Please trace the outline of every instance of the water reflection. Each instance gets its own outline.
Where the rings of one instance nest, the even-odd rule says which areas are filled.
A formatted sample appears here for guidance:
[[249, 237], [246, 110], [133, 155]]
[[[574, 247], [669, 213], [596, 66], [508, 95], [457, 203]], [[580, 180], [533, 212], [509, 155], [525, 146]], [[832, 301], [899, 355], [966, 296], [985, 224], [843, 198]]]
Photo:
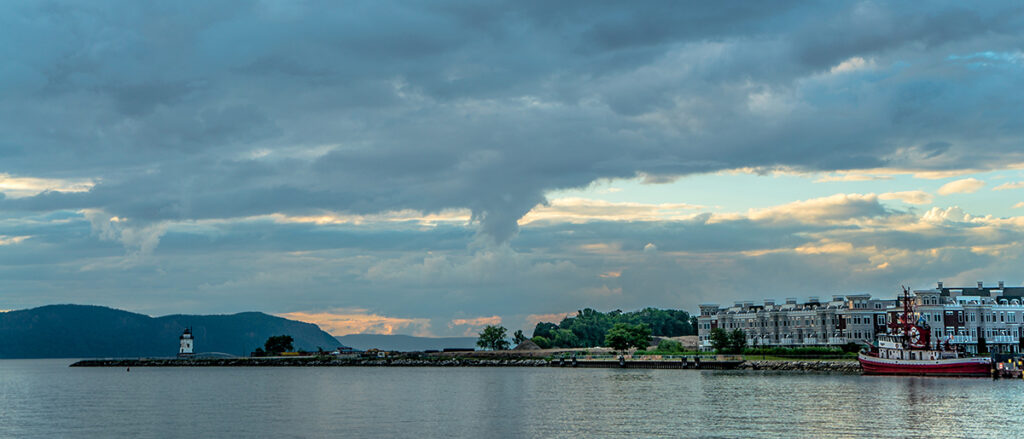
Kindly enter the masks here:
[[1024, 436], [1024, 429], [1015, 422], [1024, 407], [1017, 396], [1024, 390], [1024, 380], [1004, 380], [885, 377], [774, 372], [542, 368], [538, 369], [432, 368], [257, 368], [133, 369], [130, 374], [114, 369], [68, 369], [65, 361], [22, 362], [0, 361], [0, 437], [217, 437], [222, 436], [295, 437], [751, 437], [967, 437]]

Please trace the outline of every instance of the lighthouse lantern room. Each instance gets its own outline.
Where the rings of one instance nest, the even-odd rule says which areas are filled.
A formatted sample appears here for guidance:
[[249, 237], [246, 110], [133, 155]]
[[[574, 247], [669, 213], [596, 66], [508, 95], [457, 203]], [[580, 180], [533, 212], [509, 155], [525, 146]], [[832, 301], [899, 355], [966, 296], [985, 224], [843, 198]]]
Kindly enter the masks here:
[[191, 328], [186, 328], [183, 333], [180, 337], [180, 346], [178, 356], [180, 357], [189, 356], [193, 356], [193, 338]]

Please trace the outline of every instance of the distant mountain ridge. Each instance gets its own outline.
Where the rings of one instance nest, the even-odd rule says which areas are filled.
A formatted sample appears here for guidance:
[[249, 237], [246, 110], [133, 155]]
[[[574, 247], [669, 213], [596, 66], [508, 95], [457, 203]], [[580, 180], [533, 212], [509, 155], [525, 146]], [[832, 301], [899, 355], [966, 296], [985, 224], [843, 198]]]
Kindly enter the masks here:
[[353, 334], [334, 337], [342, 344], [356, 349], [365, 350], [373, 348], [392, 351], [412, 351], [439, 350], [447, 348], [474, 348], [477, 338], [473, 337], [420, 337], [405, 335], [371, 334]]
[[268, 337], [275, 335], [289, 335], [293, 337], [295, 348], [314, 351], [319, 347], [329, 351], [338, 347], [338, 341], [314, 324], [290, 320], [258, 312], [246, 312], [228, 315], [172, 315], [156, 317], [100, 306], [84, 305], [50, 305], [37, 308], [0, 313], [0, 358], [83, 358], [106, 357], [172, 357], [177, 354], [179, 345], [178, 339], [185, 327], [191, 327], [195, 338], [195, 353], [220, 352], [235, 355], [247, 355], [265, 342]]

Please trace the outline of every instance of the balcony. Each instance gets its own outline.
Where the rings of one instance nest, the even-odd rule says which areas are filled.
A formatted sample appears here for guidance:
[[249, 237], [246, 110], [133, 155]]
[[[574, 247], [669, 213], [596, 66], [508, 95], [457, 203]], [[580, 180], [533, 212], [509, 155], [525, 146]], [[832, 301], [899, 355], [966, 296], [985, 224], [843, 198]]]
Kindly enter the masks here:
[[831, 345], [842, 345], [848, 343], [848, 339], [844, 337], [829, 337], [828, 340], [828, 344]]
[[792, 345], [794, 344], [794, 340], [790, 338], [784, 338], [779, 340], [779, 345], [788, 346], [788, 345]]
[[963, 335], [956, 335], [952, 337], [952, 343], [957, 344], [973, 344], [977, 342], [974, 337]]
[[803, 344], [806, 345], [814, 345], [819, 344], [819, 342], [817, 338], [812, 337], [808, 337], [803, 340]]
[[1014, 344], [1018, 343], [1017, 337], [1006, 335], [1001, 335], [997, 336], [993, 336], [990, 343], [997, 344]]

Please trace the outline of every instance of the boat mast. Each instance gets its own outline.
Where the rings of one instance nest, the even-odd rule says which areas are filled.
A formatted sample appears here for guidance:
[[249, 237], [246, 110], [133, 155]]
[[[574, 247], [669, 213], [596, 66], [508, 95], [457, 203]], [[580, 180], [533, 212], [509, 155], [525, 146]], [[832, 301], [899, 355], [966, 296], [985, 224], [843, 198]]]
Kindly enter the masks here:
[[903, 315], [901, 320], [903, 344], [905, 349], [910, 346], [910, 341], [911, 317], [910, 312], [912, 311], [909, 299], [909, 290], [906, 286], [902, 286], [903, 290]]

